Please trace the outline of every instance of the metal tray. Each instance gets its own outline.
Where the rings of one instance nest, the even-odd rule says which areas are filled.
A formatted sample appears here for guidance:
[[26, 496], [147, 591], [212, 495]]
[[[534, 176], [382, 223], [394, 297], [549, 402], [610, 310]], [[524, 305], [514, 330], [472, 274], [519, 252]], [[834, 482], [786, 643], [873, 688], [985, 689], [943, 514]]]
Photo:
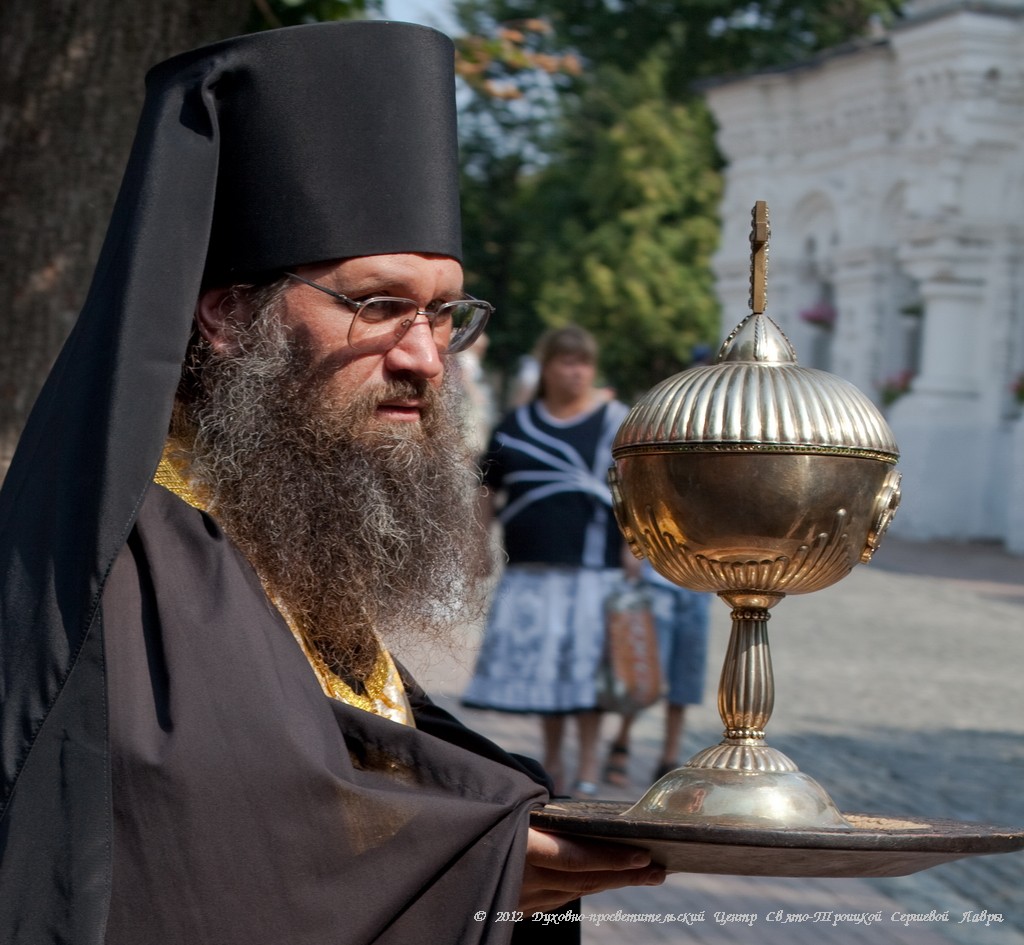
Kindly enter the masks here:
[[531, 815], [532, 826], [547, 832], [620, 843], [648, 850], [654, 860], [670, 871], [751, 876], [822, 877], [882, 877], [906, 875], [964, 857], [1024, 850], [1024, 830], [958, 821], [843, 813], [853, 829], [772, 829], [625, 819], [619, 815], [632, 804], [618, 801], [554, 801]]

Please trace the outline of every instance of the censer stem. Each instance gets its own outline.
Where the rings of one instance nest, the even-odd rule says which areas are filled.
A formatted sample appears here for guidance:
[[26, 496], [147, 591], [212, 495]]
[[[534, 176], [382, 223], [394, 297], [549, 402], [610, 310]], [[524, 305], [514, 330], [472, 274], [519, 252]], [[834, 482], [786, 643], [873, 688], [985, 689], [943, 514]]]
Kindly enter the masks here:
[[730, 740], [755, 740], [763, 743], [767, 723], [771, 716], [774, 705], [774, 680], [767, 628], [767, 623], [771, 616], [766, 608], [737, 608], [732, 611], [732, 632], [721, 675], [718, 698], [719, 713], [725, 725], [725, 737]]
[[724, 739], [719, 745], [705, 749], [688, 761], [686, 766], [744, 771], [796, 771], [797, 767], [787, 756], [765, 744], [765, 729], [773, 711], [775, 690], [767, 627], [770, 607], [783, 598], [782, 594], [756, 594], [737, 592], [724, 592], [719, 595], [732, 606], [732, 631], [721, 674], [718, 697], [719, 712], [725, 726]]

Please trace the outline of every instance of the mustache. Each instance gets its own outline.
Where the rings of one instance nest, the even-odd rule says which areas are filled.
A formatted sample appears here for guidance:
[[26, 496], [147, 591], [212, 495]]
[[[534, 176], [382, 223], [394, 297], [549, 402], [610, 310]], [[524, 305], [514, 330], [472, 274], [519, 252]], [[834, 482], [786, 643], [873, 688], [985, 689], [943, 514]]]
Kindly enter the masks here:
[[366, 397], [372, 400], [375, 407], [386, 402], [403, 399], [415, 399], [424, 401], [428, 405], [437, 405], [440, 401], [440, 396], [438, 390], [426, 380], [419, 378], [389, 380], [367, 392]]
[[[336, 426], [339, 432], [357, 442], [389, 440], [396, 436], [403, 438], [410, 435], [416, 437], [434, 434], [448, 412], [443, 392], [427, 381], [414, 377], [406, 379], [393, 379], [379, 383], [365, 390], [354, 392], [346, 403], [334, 406], [332, 410]], [[419, 404], [421, 415], [420, 429], [414, 431], [402, 431], [393, 429], [376, 421], [375, 412], [382, 404], [413, 399]]]
[[[305, 397], [315, 402], [329, 391], [332, 380], [342, 367], [329, 357], [319, 363], [305, 338], [282, 338], [276, 350], [279, 360], [273, 373], [280, 372], [281, 383], [292, 397]], [[436, 413], [442, 406], [442, 398], [437, 388], [429, 380], [410, 374], [382, 381], [372, 387], [347, 393], [342, 412], [351, 417], [369, 417], [380, 404], [393, 399], [420, 399], [426, 411]], [[240, 362], [248, 364], [255, 351], [249, 351], [250, 339], [241, 346]], [[252, 332], [257, 347], [268, 339], [260, 337], [260, 331], [266, 326], [254, 324]], [[454, 359], [446, 355], [444, 359], [446, 379], [452, 374]]]

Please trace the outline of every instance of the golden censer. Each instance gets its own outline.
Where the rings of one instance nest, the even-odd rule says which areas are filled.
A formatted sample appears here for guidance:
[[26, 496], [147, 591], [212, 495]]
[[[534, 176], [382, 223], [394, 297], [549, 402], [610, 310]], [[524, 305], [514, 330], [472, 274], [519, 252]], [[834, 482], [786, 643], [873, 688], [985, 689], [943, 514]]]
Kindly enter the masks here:
[[632, 410], [616, 435], [610, 479], [618, 522], [632, 550], [673, 583], [698, 591], [715, 591], [732, 609], [732, 632], [719, 687], [718, 703], [726, 737], [659, 781], [636, 806], [637, 815], [754, 826], [821, 827], [846, 824], [826, 793], [785, 755], [765, 743], [765, 728], [773, 710], [774, 688], [767, 629], [770, 609], [787, 595], [817, 591], [840, 580], [875, 552], [899, 501], [898, 447], [881, 413], [859, 389], [832, 374], [799, 366], [793, 347], [764, 311], [768, 224], [766, 207], [761, 201], [754, 208], [751, 313], [730, 335], [712, 364], [687, 370], [653, 387]]

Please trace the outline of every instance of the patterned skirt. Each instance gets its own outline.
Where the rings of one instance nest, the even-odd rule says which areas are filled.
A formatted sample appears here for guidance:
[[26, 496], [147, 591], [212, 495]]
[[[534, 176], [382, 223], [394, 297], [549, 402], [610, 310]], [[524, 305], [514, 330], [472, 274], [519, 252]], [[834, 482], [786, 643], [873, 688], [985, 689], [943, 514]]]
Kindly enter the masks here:
[[495, 593], [475, 671], [461, 702], [466, 706], [516, 712], [565, 713], [594, 709], [596, 704], [595, 682], [604, 644], [604, 600], [623, 578], [620, 569], [593, 569], [559, 566], [509, 565]]

